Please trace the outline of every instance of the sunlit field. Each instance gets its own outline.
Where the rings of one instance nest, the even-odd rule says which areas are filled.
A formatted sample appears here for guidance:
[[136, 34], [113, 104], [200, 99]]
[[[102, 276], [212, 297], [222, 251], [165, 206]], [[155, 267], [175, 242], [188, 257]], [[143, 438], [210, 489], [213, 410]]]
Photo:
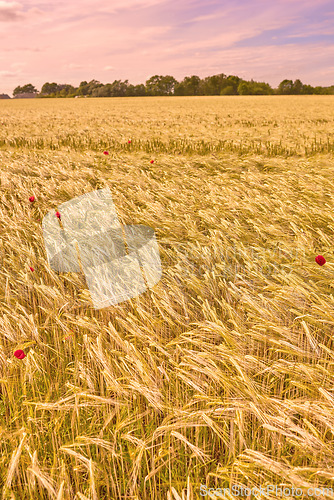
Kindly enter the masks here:
[[[276, 487], [288, 491], [283, 498], [334, 498], [334, 96], [219, 96], [215, 97], [175, 97], [63, 99], [25, 99], [0, 102], [0, 227], [0, 480], [2, 499], [113, 500], [256, 498], [241, 488], [262, 488], [261, 499], [278, 499]], [[72, 198], [109, 186], [121, 224], [143, 224], [155, 230], [163, 271], [161, 282], [137, 297], [105, 309], [95, 310], [83, 274], [54, 272], [48, 264], [41, 223], [44, 215]], [[314, 259], [319, 254], [327, 260], [321, 267]], [[26, 354], [21, 360], [13, 355], [18, 349]]]

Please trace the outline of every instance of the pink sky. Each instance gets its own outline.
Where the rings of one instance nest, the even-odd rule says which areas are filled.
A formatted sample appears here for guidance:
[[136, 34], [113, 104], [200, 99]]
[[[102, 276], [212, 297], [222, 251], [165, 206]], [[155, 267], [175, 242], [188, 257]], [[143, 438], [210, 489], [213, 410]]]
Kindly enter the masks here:
[[11, 96], [15, 86], [31, 83], [39, 90], [45, 82], [69, 83], [77, 87], [82, 80], [96, 79], [103, 83], [128, 79], [131, 84], [143, 83], [153, 75], [173, 75], [179, 82], [186, 76], [196, 75], [202, 78], [221, 73], [267, 82], [274, 88], [285, 78], [294, 80], [298, 78], [304, 83], [325, 86], [334, 85], [334, 0], [255, 0], [251, 1], [241, 0], [86, 0], [58, 1], [50, 3], [28, 0], [20, 2], [0, 0], [0, 93], [7, 93]]

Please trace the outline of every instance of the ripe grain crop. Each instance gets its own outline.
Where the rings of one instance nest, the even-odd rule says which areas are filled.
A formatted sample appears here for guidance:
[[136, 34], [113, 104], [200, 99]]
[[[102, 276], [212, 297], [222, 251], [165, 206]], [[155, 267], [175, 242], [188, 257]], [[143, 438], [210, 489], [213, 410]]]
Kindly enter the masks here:
[[[332, 96], [284, 96], [220, 97], [49, 99], [1, 101], [0, 140], [0, 482], [3, 499], [193, 499], [200, 498], [200, 488], [231, 488], [236, 484], [251, 488], [282, 484], [302, 490], [306, 499], [308, 488], [325, 488], [324, 498], [333, 498], [334, 484], [334, 394], [333, 390], [334, 328], [334, 204], [333, 200], [334, 100]], [[155, 229], [164, 273], [159, 283], [139, 296], [106, 309], [94, 310], [83, 274], [53, 272], [48, 264], [40, 221], [49, 209], [56, 213], [63, 202], [102, 187], [109, 187], [122, 224], [144, 224]], [[321, 266], [314, 260], [319, 254], [327, 261]]]

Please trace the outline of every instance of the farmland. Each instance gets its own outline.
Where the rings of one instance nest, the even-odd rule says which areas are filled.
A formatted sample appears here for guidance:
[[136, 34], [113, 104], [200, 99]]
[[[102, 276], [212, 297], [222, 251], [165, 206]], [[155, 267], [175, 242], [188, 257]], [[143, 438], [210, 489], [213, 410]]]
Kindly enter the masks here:
[[[185, 500], [200, 498], [201, 485], [214, 490], [240, 485], [251, 488], [281, 485], [301, 490], [307, 499], [308, 489], [329, 489], [322, 498], [333, 498], [334, 432], [334, 294], [334, 205], [333, 201], [334, 141], [334, 96], [216, 96], [16, 100], [0, 102], [0, 236], [0, 484], [4, 499], [148, 499]], [[122, 224], [144, 224], [155, 229], [163, 271], [162, 280], [147, 292], [113, 307], [94, 310], [83, 274], [54, 272], [46, 259], [41, 221], [48, 210], [58, 210], [60, 204], [82, 194], [109, 186]], [[321, 267], [314, 260], [319, 253], [328, 261]], [[27, 355], [21, 360], [13, 355], [19, 348]], [[268, 492], [262, 498], [277, 498], [276, 494]]]

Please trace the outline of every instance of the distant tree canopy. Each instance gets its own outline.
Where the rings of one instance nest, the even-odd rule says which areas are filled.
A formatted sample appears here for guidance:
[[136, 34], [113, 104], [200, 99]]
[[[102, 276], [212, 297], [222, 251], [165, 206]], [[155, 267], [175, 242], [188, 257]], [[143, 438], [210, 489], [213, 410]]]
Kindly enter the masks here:
[[38, 92], [36, 88], [31, 84], [30, 83], [21, 87], [21, 86], [16, 87], [13, 92], [14, 97], [15, 96], [19, 94], [26, 93], [36, 93]]
[[95, 89], [97, 89], [104, 86], [103, 85], [102, 83], [98, 81], [93, 79], [88, 83], [85, 81], [81, 82], [79, 87], [78, 90], [78, 95], [92, 95]]
[[168, 75], [166, 76], [162, 76], [154, 75], [150, 79], [146, 81], [146, 87], [147, 95], [155, 96], [172, 95], [174, 94], [174, 90], [175, 86], [178, 82], [176, 81], [174, 77]]
[[133, 85], [126, 81], [116, 80], [112, 83], [104, 84], [94, 79], [89, 82], [83, 80], [78, 87], [67, 84], [50, 83], [46, 82], [39, 93], [31, 83], [16, 87], [13, 92], [14, 96], [23, 93], [35, 93], [39, 98], [48, 97], [120, 97], [143, 96], [189, 96], [218, 95], [222, 96], [253, 95], [277, 95], [334, 94], [334, 86], [326, 87], [305, 85], [298, 78], [294, 81], [286, 79], [279, 84], [277, 89], [273, 89], [268, 83], [244, 80], [234, 75], [227, 76], [223, 73], [201, 79], [197, 75], [187, 76], [179, 83], [173, 76], [155, 75], [148, 79], [145, 84]]
[[41, 91], [41, 93], [46, 94], [50, 94], [55, 93], [59, 90], [59, 86], [58, 84], [54, 82], [52, 83], [47, 82], [42, 86]]

